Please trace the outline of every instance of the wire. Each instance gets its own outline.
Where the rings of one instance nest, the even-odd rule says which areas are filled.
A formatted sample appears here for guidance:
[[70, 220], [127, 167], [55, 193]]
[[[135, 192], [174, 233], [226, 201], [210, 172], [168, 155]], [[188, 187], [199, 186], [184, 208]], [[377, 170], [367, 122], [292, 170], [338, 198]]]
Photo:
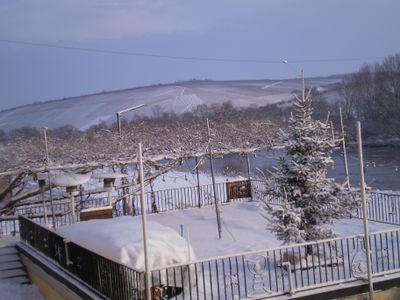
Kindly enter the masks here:
[[202, 61], [228, 62], [241, 63], [255, 63], [276, 64], [280, 64], [284, 63], [284, 60], [268, 60], [246, 59], [215, 58], [204, 57], [188, 56], [177, 56], [160, 54], [156, 54], [136, 52], [118, 51], [112, 50], [108, 50], [92, 48], [76, 47], [72, 46], [58, 45], [43, 43], [20, 41], [14, 40], [0, 39], [0, 42], [6, 43], [17, 44], [42, 47], [62, 49], [67, 50], [72, 50], [98, 53], [120, 55], [133, 56], [146, 57], [159, 58], [179, 60]]
[[247, 59], [220, 58], [191, 56], [178, 56], [161, 54], [157, 54], [138, 52], [133, 52], [110, 50], [92, 48], [80, 47], [43, 43], [14, 40], [4, 39], [0, 39], [0, 42], [5, 43], [52, 48], [79, 51], [98, 53], [106, 54], [119, 55], [132, 56], [145, 57], [177, 60], [198, 61], [229, 62], [227, 63], [251, 63], [274, 64], [289, 64], [312, 63], [320, 63], [343, 62], [357, 61], [378, 60], [384, 57], [367, 57], [345, 58], [337, 58], [315, 59], [292, 60], [292, 61], [286, 59], [276, 60]]

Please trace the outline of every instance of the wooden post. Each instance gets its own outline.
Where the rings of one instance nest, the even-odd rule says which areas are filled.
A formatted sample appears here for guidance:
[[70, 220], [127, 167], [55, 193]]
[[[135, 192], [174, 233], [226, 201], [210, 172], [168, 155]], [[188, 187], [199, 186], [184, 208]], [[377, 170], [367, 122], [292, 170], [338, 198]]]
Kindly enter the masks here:
[[220, 240], [222, 236], [221, 234], [222, 232], [221, 226], [220, 213], [218, 205], [218, 200], [216, 188], [215, 178], [214, 174], [213, 157], [211, 143], [211, 139], [209, 121], [207, 117], [208, 140], [209, 154], [210, 159], [210, 163], [212, 180], [213, 189], [215, 205], [217, 222], [218, 232], [218, 236]]
[[197, 184], [198, 200], [198, 207], [201, 208], [201, 196], [200, 187], [199, 170], [199, 166], [198, 157], [195, 157], [196, 171]]
[[140, 190], [141, 210], [142, 218], [143, 240], [144, 251], [145, 269], [145, 275], [146, 297], [147, 300], [151, 300], [151, 276], [151, 272], [149, 264], [148, 250], [147, 237], [147, 228], [146, 205], [145, 198], [144, 179], [143, 168], [142, 149], [142, 145], [140, 142], [138, 145], [139, 175], [140, 181]]
[[344, 165], [346, 180], [348, 188], [349, 190], [350, 188], [349, 169], [348, 166], [347, 154], [345, 138], [344, 123], [343, 124], [342, 111], [341, 106], [339, 106], [340, 119], [342, 136], [342, 143], [343, 151]]
[[370, 300], [373, 300], [373, 292], [374, 294], [373, 287], [372, 274], [371, 255], [371, 251], [369, 242], [368, 219], [368, 211], [366, 201], [365, 183], [364, 176], [363, 150], [362, 149], [361, 127], [361, 123], [357, 120], [356, 130], [357, 128], [357, 141], [359, 161], [359, 167], [360, 179], [361, 191], [362, 203], [363, 215], [364, 235], [364, 239], [366, 251], [366, 255], [368, 274], [369, 290]]

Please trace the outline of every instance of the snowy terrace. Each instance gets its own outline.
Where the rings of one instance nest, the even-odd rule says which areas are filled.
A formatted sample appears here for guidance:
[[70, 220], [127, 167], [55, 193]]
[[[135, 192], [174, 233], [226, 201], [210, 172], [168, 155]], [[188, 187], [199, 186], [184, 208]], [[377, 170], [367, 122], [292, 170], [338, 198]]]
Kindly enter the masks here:
[[[221, 204], [222, 230], [222, 239], [218, 239], [217, 228], [211, 186], [187, 187], [171, 190], [153, 191], [146, 193], [146, 197], [150, 222], [161, 224], [180, 234], [194, 250], [194, 254], [188, 254], [183, 262], [173, 265], [153, 262], [151, 281], [154, 293], [168, 299], [237, 299], [275, 296], [326, 287], [339, 283], [362, 282], [361, 278], [365, 276], [365, 256], [362, 237], [362, 221], [357, 218], [339, 220], [332, 228], [340, 235], [335, 239], [310, 243], [283, 246], [268, 229], [268, 221], [261, 215], [266, 213], [257, 201], [248, 201], [252, 198], [229, 199], [227, 195], [227, 181], [217, 184], [218, 198]], [[26, 232], [35, 232], [38, 236], [47, 240], [59, 250], [65, 248], [63, 239], [52, 237], [54, 233], [48, 229], [23, 220], [21, 237], [35, 248], [49, 256], [77, 276], [87, 277], [86, 271], [96, 277], [89, 280], [89, 284], [108, 297], [120, 299], [144, 299], [144, 271], [139, 268], [134, 269], [107, 255], [86, 244], [84, 246], [98, 255], [105, 255], [101, 262], [88, 258], [91, 252], [77, 245], [80, 241], [68, 242], [74, 256], [68, 258], [73, 264], [65, 264], [65, 254], [61, 256], [40, 241], [35, 241]], [[400, 237], [399, 218], [400, 198], [397, 193], [372, 193], [372, 199], [369, 203], [370, 214], [369, 219], [381, 222], [370, 222], [370, 238], [373, 257], [373, 271], [376, 278], [400, 271]], [[97, 269], [101, 266], [122, 270], [112, 274], [119, 280], [110, 282], [101, 274], [93, 274], [93, 269]], [[260, 199], [263, 195], [261, 182], [252, 180], [251, 187], [253, 200]], [[119, 232], [111, 229], [113, 221], [109, 219], [111, 235], [118, 236]], [[111, 285], [121, 290], [117, 296], [110, 290]], [[142, 233], [132, 229], [132, 234], [137, 238]], [[139, 213], [138, 198], [132, 198]], [[311, 249], [312, 255], [306, 253], [306, 249]], [[273, 199], [275, 203], [279, 205], [279, 199]], [[117, 205], [113, 207], [118, 211], [121, 208]], [[78, 261], [79, 269], [75, 268]], [[87, 262], [81, 258], [86, 257]]]

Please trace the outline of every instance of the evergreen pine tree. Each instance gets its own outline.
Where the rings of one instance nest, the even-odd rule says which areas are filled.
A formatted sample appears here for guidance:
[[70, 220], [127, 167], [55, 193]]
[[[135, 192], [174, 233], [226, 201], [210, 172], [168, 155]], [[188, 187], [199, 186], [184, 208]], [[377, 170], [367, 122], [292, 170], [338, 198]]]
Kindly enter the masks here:
[[294, 111], [289, 120], [289, 128], [287, 133], [281, 132], [285, 155], [279, 158], [277, 165], [271, 173], [271, 177], [267, 179], [267, 195], [284, 198], [284, 202], [282, 206], [272, 208], [265, 200], [266, 207], [272, 214], [270, 220], [272, 232], [276, 233], [277, 237], [287, 243], [294, 242], [298, 243], [335, 237], [335, 233], [323, 224], [332, 224], [334, 220], [349, 215], [358, 204], [350, 191], [326, 176], [328, 169], [333, 163], [331, 155], [335, 147], [335, 142], [330, 134], [330, 125], [312, 119], [312, 102], [310, 91], [305, 95], [303, 78], [302, 96], [296, 98]]

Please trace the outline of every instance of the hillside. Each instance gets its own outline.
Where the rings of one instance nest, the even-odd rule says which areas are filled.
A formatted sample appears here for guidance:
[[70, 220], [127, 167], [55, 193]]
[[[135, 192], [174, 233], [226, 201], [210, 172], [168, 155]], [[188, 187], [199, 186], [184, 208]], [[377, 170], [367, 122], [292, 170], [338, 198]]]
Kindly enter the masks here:
[[[236, 81], [219, 81], [197, 80], [161, 85], [155, 85], [74, 97], [55, 100], [17, 107], [0, 112], [0, 119], [1, 129], [7, 131], [27, 126], [40, 128], [44, 126], [54, 128], [69, 124], [83, 130], [102, 121], [110, 123], [115, 121], [115, 113], [125, 108], [141, 104], [149, 105], [126, 115], [129, 119], [136, 113], [143, 115], [149, 115], [166, 111], [172, 111], [178, 113], [189, 111], [201, 104], [210, 105], [230, 101], [237, 107], [257, 106], [281, 102], [292, 99], [294, 90], [300, 90], [300, 79], [289, 79], [285, 80], [258, 80]], [[325, 94], [326, 99], [333, 100], [337, 98], [336, 84], [342, 80], [345, 76], [336, 76], [310, 78], [305, 81], [308, 86], [316, 88]]]

